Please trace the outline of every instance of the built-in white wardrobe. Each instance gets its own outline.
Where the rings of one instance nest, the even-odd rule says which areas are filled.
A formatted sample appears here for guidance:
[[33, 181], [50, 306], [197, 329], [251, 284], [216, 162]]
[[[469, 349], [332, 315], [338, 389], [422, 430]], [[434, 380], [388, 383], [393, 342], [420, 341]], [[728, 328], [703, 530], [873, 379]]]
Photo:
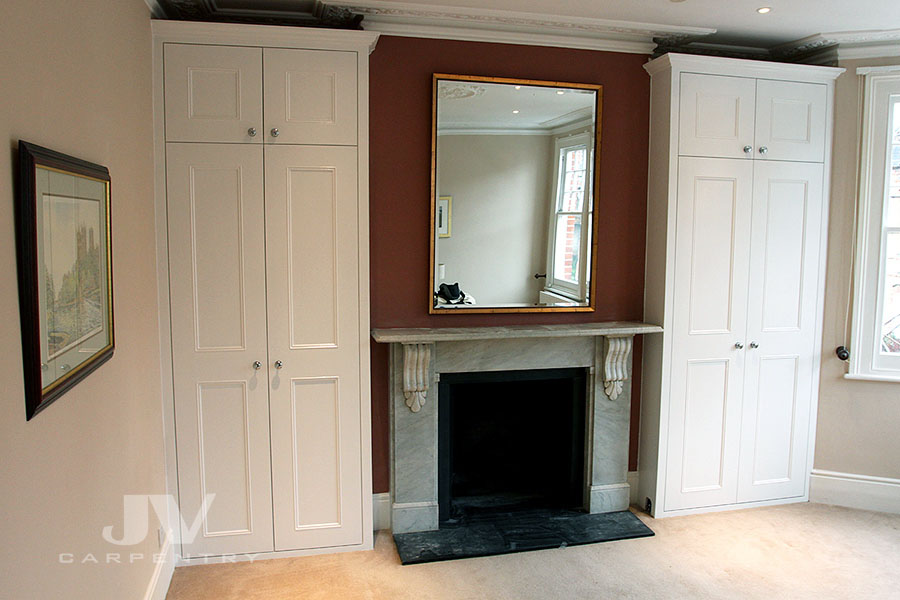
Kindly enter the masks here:
[[[169, 488], [177, 497], [183, 523], [174, 523], [185, 561], [205, 556], [291, 553], [372, 547], [369, 379], [367, 138], [368, 55], [378, 36], [369, 33], [236, 25], [154, 22], [157, 69], [157, 215], [163, 312], [161, 334], [170, 354], [165, 358]], [[189, 530], [194, 518], [206, 512], [198, 531]]]
[[639, 496], [656, 517], [807, 499], [814, 438], [821, 344], [834, 79], [843, 69], [667, 53], [644, 66], [651, 76], [651, 126], [645, 303], [645, 321], [664, 325], [664, 335], [647, 337], [644, 341]]

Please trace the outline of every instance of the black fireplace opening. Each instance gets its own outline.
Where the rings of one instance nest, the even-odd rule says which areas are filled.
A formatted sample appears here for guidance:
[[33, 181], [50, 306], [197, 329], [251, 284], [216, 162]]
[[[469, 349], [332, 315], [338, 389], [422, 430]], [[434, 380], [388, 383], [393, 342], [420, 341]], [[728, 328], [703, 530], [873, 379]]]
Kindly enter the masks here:
[[548, 508], [581, 509], [584, 505], [584, 456], [585, 452], [587, 376], [585, 368], [567, 368], [469, 373], [442, 373], [439, 385], [439, 517], [442, 523], [484, 513]]

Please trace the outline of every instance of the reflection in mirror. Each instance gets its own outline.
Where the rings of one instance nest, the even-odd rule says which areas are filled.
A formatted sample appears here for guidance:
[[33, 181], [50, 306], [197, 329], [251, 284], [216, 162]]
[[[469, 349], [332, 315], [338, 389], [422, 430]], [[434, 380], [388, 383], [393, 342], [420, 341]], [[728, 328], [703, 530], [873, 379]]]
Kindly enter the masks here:
[[432, 270], [432, 313], [461, 309], [487, 312], [592, 311], [591, 272], [595, 223], [593, 219], [602, 86], [435, 74], [434, 83]]

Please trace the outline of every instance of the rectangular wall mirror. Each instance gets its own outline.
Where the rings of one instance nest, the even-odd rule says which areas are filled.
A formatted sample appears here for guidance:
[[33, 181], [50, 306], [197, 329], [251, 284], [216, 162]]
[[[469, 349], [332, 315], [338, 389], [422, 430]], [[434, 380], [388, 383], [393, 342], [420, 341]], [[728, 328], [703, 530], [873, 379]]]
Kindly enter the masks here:
[[597, 85], [440, 74], [433, 75], [431, 282], [430, 314], [445, 314], [456, 309], [472, 312], [576, 312], [593, 310], [595, 296], [592, 275], [597, 239], [594, 209], [598, 186], [598, 164], [603, 86]]

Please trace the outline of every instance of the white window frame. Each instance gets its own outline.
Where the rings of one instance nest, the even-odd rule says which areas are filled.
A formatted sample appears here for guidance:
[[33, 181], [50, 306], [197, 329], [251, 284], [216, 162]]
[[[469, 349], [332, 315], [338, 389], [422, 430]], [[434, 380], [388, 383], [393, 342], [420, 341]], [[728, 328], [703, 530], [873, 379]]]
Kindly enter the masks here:
[[883, 220], [889, 188], [888, 174], [891, 140], [888, 130], [891, 122], [890, 108], [900, 95], [900, 65], [883, 67], [860, 67], [856, 74], [864, 76], [863, 113], [861, 137], [861, 158], [859, 176], [859, 202], [854, 277], [854, 290], [850, 365], [846, 378], [900, 382], [900, 356], [887, 356], [880, 352], [882, 334], [881, 329], [882, 312], [884, 250], [882, 242], [884, 233]]
[[[554, 150], [556, 158], [550, 209], [545, 291], [554, 293], [581, 302], [588, 302], [588, 267], [591, 260], [587, 253], [590, 246], [592, 229], [594, 162], [592, 136], [589, 132], [557, 138], [554, 145]], [[586, 148], [585, 188], [581, 214], [580, 262], [577, 285], [554, 276], [558, 208], [565, 180], [561, 175], [563, 167], [563, 158], [566, 151], [572, 148], [582, 146]]]

